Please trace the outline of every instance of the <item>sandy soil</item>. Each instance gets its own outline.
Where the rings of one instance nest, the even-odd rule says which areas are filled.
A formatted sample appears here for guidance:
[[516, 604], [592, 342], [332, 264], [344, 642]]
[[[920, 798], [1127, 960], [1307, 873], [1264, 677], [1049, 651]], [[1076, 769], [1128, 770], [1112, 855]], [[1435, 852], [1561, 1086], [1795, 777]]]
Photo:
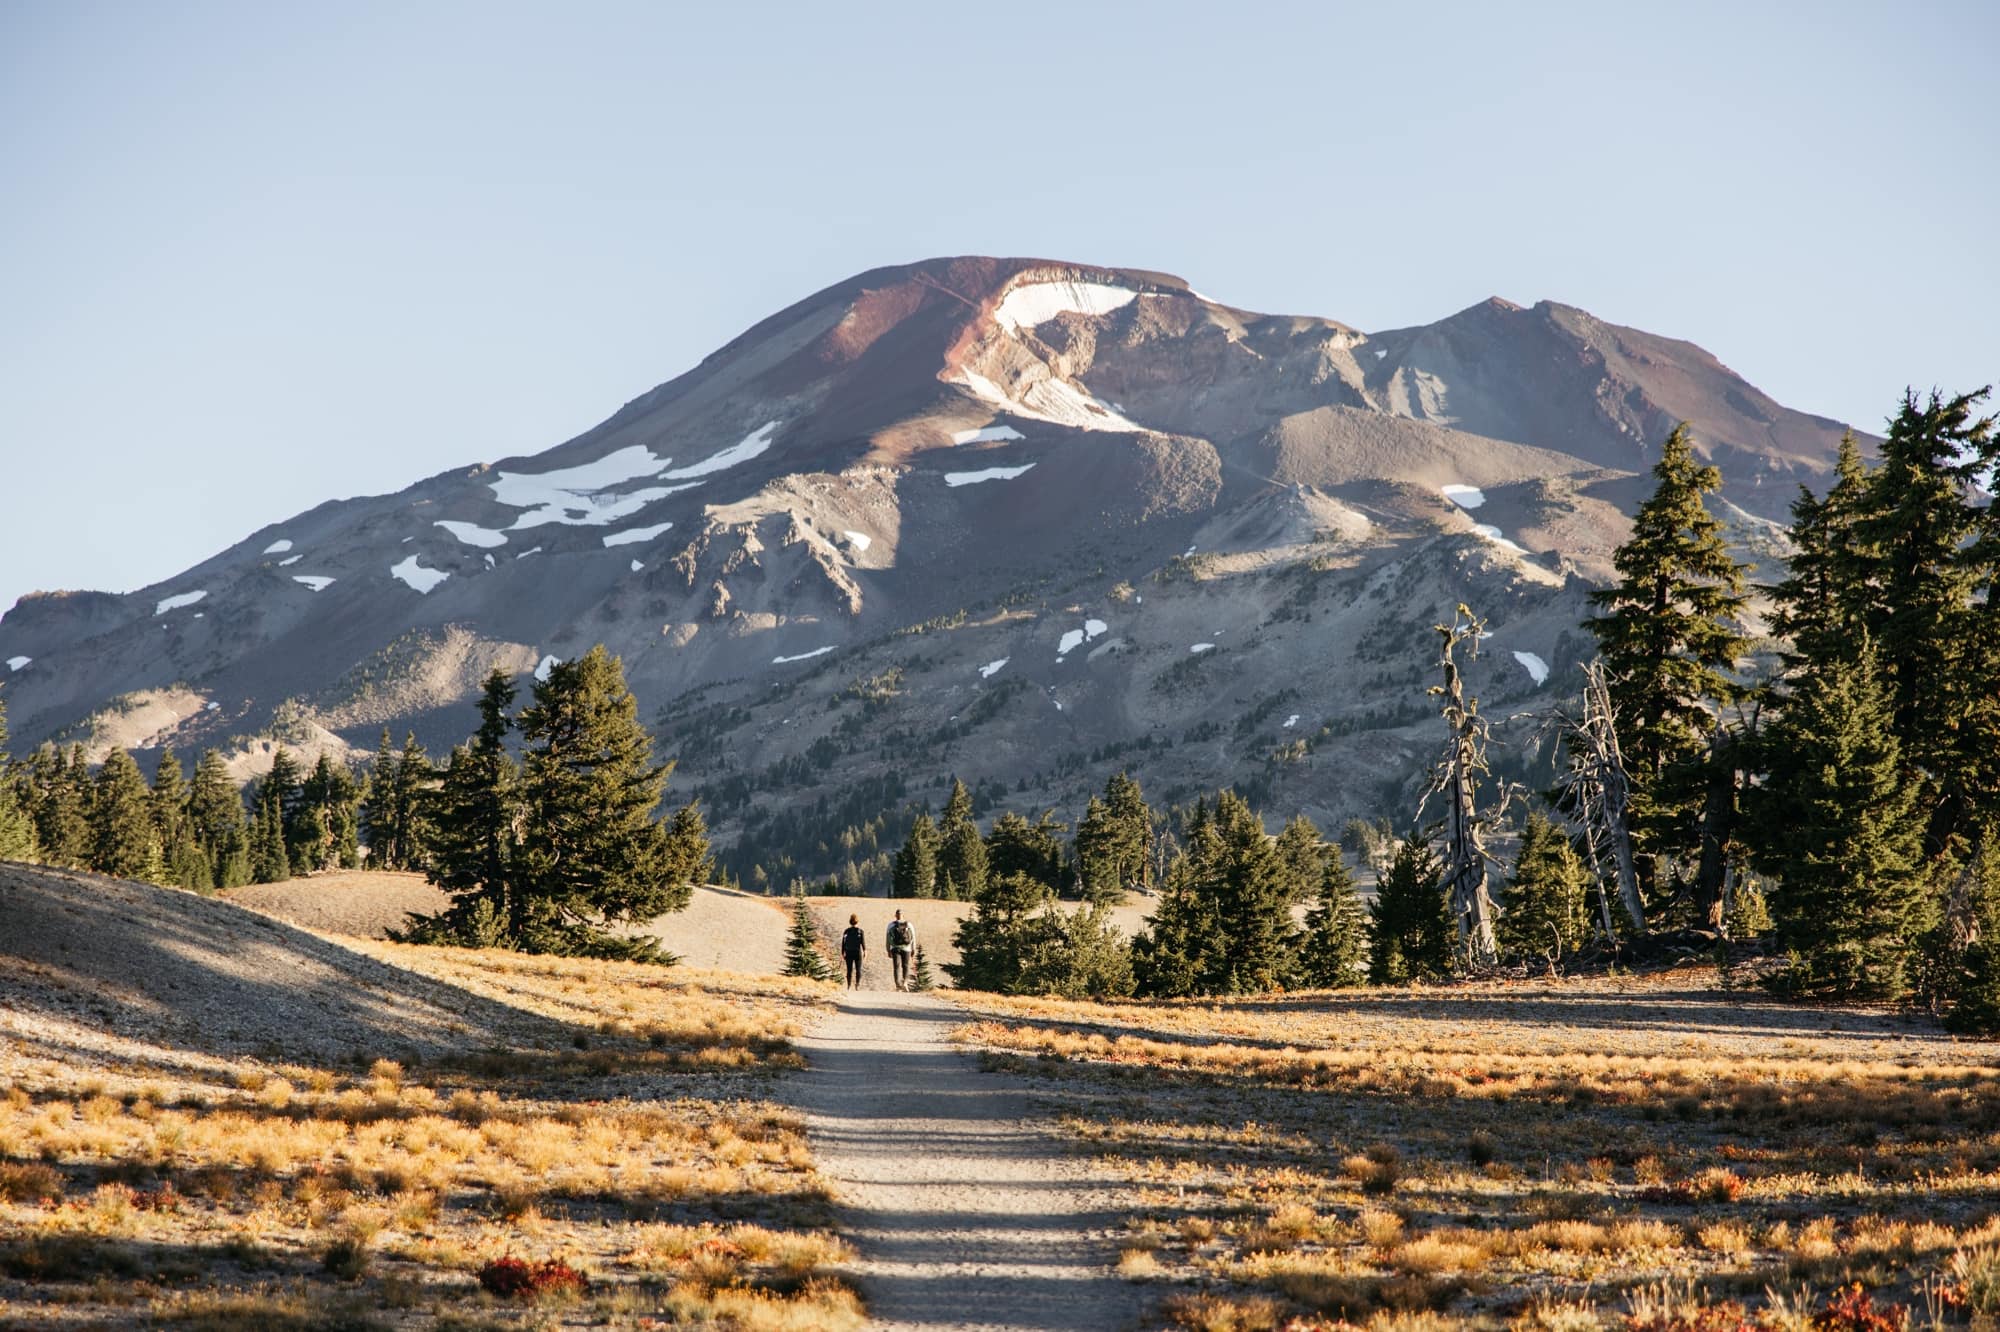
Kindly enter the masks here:
[[784, 967], [785, 939], [789, 921], [781, 900], [705, 885], [696, 889], [686, 910], [661, 916], [646, 929], [686, 965], [757, 974], [779, 974]]
[[0, 864], [0, 1029], [45, 1055], [91, 1062], [141, 1044], [166, 1045], [192, 1065], [219, 1054], [279, 1051], [322, 1058], [417, 1058], [490, 1046], [559, 1045], [571, 1030], [368, 956], [290, 924], [212, 897], [85, 873]]
[[981, 1072], [976, 1058], [949, 1043], [948, 1034], [964, 1017], [954, 1005], [933, 996], [890, 992], [845, 995], [838, 1010], [798, 1043], [810, 1062], [808, 1071], [788, 1083], [784, 1095], [808, 1115], [808, 1132], [822, 1173], [833, 1182], [843, 1215], [839, 1227], [861, 1254], [851, 1273], [867, 1297], [874, 1327], [893, 1329], [1073, 1329], [1100, 1332], [1132, 1325], [1149, 1299], [1143, 1289], [1114, 1275], [1113, 1238], [1130, 1212], [1081, 1159], [1064, 1152], [1017, 1079]]
[[449, 896], [426, 882], [421, 874], [377, 871], [338, 871], [271, 884], [252, 885], [223, 892], [224, 899], [306, 928], [367, 938], [386, 938], [389, 928], [402, 928], [409, 913], [432, 914], [448, 905]]

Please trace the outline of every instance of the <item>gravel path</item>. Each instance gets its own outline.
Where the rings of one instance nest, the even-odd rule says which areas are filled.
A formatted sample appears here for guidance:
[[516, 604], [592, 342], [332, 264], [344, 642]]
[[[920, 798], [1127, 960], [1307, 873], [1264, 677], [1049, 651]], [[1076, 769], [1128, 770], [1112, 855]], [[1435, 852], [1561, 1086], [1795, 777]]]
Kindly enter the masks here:
[[842, 1227], [861, 1255], [853, 1271], [878, 1327], [898, 1329], [1070, 1329], [1111, 1332], [1134, 1325], [1148, 1300], [1143, 1289], [1114, 1275], [1112, 1236], [1128, 1213], [1042, 1125], [1021, 1081], [980, 1071], [976, 1057], [951, 1044], [946, 1035], [965, 1016], [933, 995], [863, 990], [844, 994], [840, 1008], [798, 1043], [808, 1057], [809, 1070], [791, 1083], [822, 1170], [834, 1183], [844, 1214]]

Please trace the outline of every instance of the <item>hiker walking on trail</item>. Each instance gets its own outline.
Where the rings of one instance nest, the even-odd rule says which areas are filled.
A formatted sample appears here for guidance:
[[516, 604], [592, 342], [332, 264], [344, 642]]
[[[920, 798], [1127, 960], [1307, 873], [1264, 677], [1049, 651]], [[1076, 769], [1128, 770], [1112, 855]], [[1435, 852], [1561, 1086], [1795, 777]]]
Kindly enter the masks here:
[[840, 949], [845, 964], [846, 982], [847, 988], [858, 989], [860, 984], [863, 958], [865, 953], [865, 935], [858, 923], [858, 914], [850, 914], [849, 925], [841, 936]]
[[894, 918], [887, 928], [886, 947], [892, 962], [895, 988], [902, 991], [906, 988], [912, 949], [914, 945], [913, 929], [910, 923], [904, 920], [900, 909], [895, 912]]

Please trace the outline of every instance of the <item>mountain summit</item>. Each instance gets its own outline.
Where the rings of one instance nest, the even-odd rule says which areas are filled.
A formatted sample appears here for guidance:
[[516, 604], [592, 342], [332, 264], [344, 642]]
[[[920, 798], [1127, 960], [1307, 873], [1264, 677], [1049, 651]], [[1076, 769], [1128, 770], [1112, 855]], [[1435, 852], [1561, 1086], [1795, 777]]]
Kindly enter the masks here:
[[[894, 731], [974, 772], [1056, 801], [1063, 756], [1147, 749], [1170, 784], [1214, 785], [1301, 741], [1388, 735], [1424, 710], [1405, 690], [1424, 669], [1434, 608], [1470, 598], [1496, 623], [1495, 688], [1526, 693], [1583, 649], [1570, 633], [1670, 426], [1685, 418], [1726, 477], [1727, 517], [1743, 542], [1770, 541], [1793, 493], [1828, 472], [1842, 425], [1781, 407], [1695, 345], [1609, 324], [1573, 307], [1488, 300], [1433, 324], [1369, 334], [1327, 318], [1255, 314], [1215, 301], [1168, 274], [1029, 259], [949, 258], [862, 273], [780, 311], [582, 435], [536, 456], [467, 465], [386, 496], [326, 502], [137, 594], [34, 594], [0, 618], [0, 675], [17, 741], [82, 737], [95, 748], [228, 745], [248, 771], [279, 741], [308, 748], [370, 747], [383, 724], [444, 744], [466, 732], [476, 680], [495, 664], [524, 673], [606, 641], [698, 783], [763, 771], [811, 752], [828, 789], [887, 769], [879, 735]], [[1301, 782], [1294, 803], [1333, 813], [1357, 803], [1351, 778], [1301, 761], [1269, 779]]]

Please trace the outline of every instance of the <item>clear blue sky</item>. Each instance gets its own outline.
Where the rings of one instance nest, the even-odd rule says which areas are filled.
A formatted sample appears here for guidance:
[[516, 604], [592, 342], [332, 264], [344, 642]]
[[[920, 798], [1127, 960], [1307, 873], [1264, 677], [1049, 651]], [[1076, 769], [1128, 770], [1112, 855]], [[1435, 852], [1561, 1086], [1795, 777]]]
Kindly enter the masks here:
[[1877, 426], [1906, 383], [1961, 388], [2000, 378], [2000, 110], [1992, 94], [2000, 4], [1806, 4], [910, 4], [106, 3], [0, 0], [0, 609], [33, 587], [133, 588], [168, 576], [260, 526], [332, 497], [388, 491], [450, 466], [543, 449], [577, 433], [778, 307], [863, 268], [948, 253], [1027, 254], [1170, 270], [1229, 303], [1380, 328], [1433, 320], [1490, 295], [1573, 302], [1609, 319], [1696, 340], [1786, 404]]

